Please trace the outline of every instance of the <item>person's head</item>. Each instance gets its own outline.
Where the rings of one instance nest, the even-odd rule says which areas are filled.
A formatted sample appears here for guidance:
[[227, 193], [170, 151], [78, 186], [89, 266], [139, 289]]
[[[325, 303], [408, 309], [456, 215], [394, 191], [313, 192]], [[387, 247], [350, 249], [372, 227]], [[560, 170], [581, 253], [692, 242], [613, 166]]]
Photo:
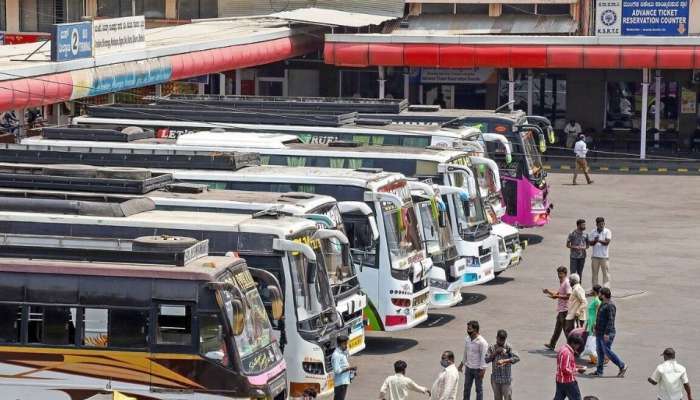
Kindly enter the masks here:
[[606, 287], [602, 287], [600, 290], [599, 297], [600, 300], [604, 302], [608, 302], [611, 298], [611, 293], [610, 289]]
[[585, 136], [584, 134], [580, 134], [579, 136], [578, 134], [578, 140], [584, 140], [585, 142]]
[[675, 351], [673, 348], [669, 347], [670, 348], [667, 348], [663, 351], [662, 356], [663, 356], [665, 361], [672, 360], [674, 360], [676, 356]]
[[475, 338], [479, 333], [479, 325], [478, 321], [474, 320], [472, 320], [467, 323], [467, 332], [468, 334], [471, 338]]
[[560, 281], [563, 282], [566, 277], [568, 273], [568, 271], [566, 267], [564, 266], [559, 266], [557, 269], [557, 275]]
[[573, 118], [569, 120], [569, 124], [571, 125], [575, 125], [576, 122], [575, 119], [574, 120]]
[[345, 335], [339, 335], [337, 338], [337, 345], [340, 349], [344, 351], [347, 350], [348, 344], [348, 337]]
[[501, 329], [497, 331], [496, 341], [497, 345], [502, 347], [505, 345], [507, 338], [507, 333], [505, 330]]
[[592, 292], [594, 296], [598, 297], [600, 293], [601, 287], [602, 289], [601, 285], [597, 284], [595, 284], [591, 289]]
[[447, 350], [442, 353], [440, 362], [442, 367], [446, 368], [451, 365], [454, 364], [455, 359], [454, 354], [452, 351]]
[[583, 219], [578, 219], [576, 222], [577, 229], [581, 231], [584, 231], [586, 228], [586, 221]]
[[317, 396], [317, 394], [315, 390], [311, 388], [306, 388], [308, 389], [305, 389], [302, 396], [303, 396], [303, 400], [315, 399]]
[[569, 275], [569, 282], [570, 286], [574, 287], [576, 285], [580, 283], [580, 278], [579, 274], [575, 273]]
[[598, 230], [602, 230], [605, 226], [605, 221], [603, 217], [597, 217], [595, 221], [596, 221], [596, 226]]
[[394, 363], [394, 372], [396, 373], [405, 374], [407, 366], [407, 364], [406, 362], [402, 360], [399, 360]]
[[567, 344], [573, 349], [576, 354], [580, 353], [583, 349], [584, 344], [582, 339], [580, 336], [576, 335], [569, 335], [567, 338]]

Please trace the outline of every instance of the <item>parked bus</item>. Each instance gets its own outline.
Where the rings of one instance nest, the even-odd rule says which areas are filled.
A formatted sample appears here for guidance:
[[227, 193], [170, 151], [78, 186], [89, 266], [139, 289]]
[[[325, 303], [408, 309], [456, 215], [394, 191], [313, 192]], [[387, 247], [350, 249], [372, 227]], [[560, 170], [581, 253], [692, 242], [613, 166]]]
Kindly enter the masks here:
[[[317, 229], [315, 223], [306, 219], [276, 215], [269, 213], [252, 217], [246, 214], [189, 212], [181, 211], [158, 211], [150, 199], [140, 198], [114, 202], [107, 200], [74, 201], [59, 199], [0, 198], [0, 209], [9, 210], [0, 212], [0, 233], [29, 234], [40, 231], [50, 235], [61, 236], [135, 238], [145, 236], [183, 236], [201, 240], [208, 239], [211, 252], [217, 254], [236, 252], [245, 258], [248, 264], [268, 271], [284, 287], [284, 317], [273, 323], [287, 367], [289, 396], [299, 399], [305, 389], [314, 389], [322, 399], [332, 397], [334, 385], [331, 358], [338, 335], [344, 331], [341, 320], [337, 314], [322, 257], [317, 257], [315, 249], [320, 248], [327, 239], [323, 231]], [[257, 359], [251, 361], [255, 366], [265, 359]], [[264, 290], [262, 299], [269, 300]]]
[[113, 390], [140, 400], [235, 399], [286, 399], [285, 365], [254, 279], [266, 278], [270, 285], [260, 287], [274, 300], [274, 318], [281, 318], [282, 301], [279, 289], [264, 271], [248, 268], [244, 260], [234, 256], [208, 256], [208, 242], [185, 238], [139, 238], [135, 240], [10, 234], [3, 233], [0, 242], [0, 379], [3, 398], [17, 400], [57, 400], [78, 397], [82, 399]]
[[[319, 228], [332, 229], [345, 233], [339, 206], [333, 197], [304, 193], [284, 193], [229, 191], [210, 189], [202, 185], [178, 184], [171, 180], [162, 183], [165, 187], [138, 195], [108, 194], [114, 198], [121, 199], [137, 196], [144, 196], [150, 198], [159, 210], [172, 210], [235, 213], [254, 213], [273, 208], [275, 212], [311, 219], [316, 222]], [[325, 263], [337, 309], [343, 317], [343, 321], [348, 330], [350, 354], [354, 354], [365, 348], [364, 331], [362, 312], [367, 303], [366, 296], [361, 290], [357, 274], [349, 256], [348, 244], [344, 244], [334, 237], [329, 237], [329, 241], [323, 241], [327, 248], [316, 249], [317, 257], [325, 257]], [[82, 183], [92, 182], [92, 192], [47, 190], [59, 186], [52, 182], [36, 181], [36, 176], [48, 173], [55, 177], [63, 173], [71, 174], [65, 167], [55, 166], [40, 172], [38, 166], [30, 173], [31, 166], [24, 164], [5, 164], [0, 169], [4, 177], [0, 191], [0, 196], [45, 199], [88, 200], [95, 197], [104, 198], [106, 194], [100, 192], [99, 179], [83, 178]], [[371, 210], [363, 202], [350, 206], [359, 207], [374, 223]], [[90, 167], [80, 168], [84, 175]], [[148, 172], [131, 170], [132, 174]], [[9, 189], [13, 186], [24, 189]], [[134, 178], [133, 182], [143, 182]], [[17, 173], [20, 169], [25, 173]]]

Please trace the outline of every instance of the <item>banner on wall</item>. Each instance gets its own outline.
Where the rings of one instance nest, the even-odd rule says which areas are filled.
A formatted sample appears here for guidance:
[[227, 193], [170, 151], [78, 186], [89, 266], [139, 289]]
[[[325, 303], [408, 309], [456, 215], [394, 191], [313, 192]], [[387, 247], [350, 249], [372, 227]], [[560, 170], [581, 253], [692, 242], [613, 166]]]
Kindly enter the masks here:
[[596, 0], [596, 36], [688, 36], [689, 9], [689, 0]]
[[682, 88], [681, 103], [681, 114], [695, 114], [697, 111], [697, 95], [696, 91], [688, 88]]
[[103, 19], [93, 20], [94, 52], [96, 55], [118, 51], [140, 49], [145, 47], [145, 17], [143, 15], [130, 17]]

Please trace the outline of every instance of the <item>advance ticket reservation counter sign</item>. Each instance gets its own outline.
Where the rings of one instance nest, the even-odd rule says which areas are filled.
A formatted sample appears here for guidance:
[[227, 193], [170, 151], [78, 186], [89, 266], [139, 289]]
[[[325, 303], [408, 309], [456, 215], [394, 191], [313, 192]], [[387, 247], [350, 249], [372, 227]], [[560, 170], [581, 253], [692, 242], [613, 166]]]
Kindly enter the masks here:
[[596, 0], [596, 36], [687, 36], [689, 24], [689, 0]]

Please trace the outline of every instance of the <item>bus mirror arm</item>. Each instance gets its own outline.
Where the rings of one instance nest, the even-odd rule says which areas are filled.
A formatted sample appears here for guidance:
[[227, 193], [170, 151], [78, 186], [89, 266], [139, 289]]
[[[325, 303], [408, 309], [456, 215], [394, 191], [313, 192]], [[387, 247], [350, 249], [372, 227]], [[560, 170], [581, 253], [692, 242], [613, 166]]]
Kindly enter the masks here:
[[452, 186], [439, 186], [439, 190], [441, 195], [462, 194], [466, 195], [468, 198], [470, 194], [463, 189]]
[[497, 164], [492, 160], [487, 158], [481, 157], [471, 157], [472, 162], [477, 165], [484, 165], [491, 171], [494, 176], [495, 191], [500, 193], [501, 189], [500, 174]]
[[316, 262], [316, 255], [312, 248], [307, 245], [289, 240], [275, 238], [272, 245], [273, 250], [281, 251], [286, 252], [299, 252], [303, 254], [311, 262]]
[[401, 209], [403, 206], [403, 200], [396, 195], [391, 193], [381, 192], [365, 192], [364, 197], [364, 201], [383, 201], [392, 203], [397, 209]]
[[427, 195], [434, 197], [435, 193], [431, 185], [422, 182], [414, 181], [410, 180], [412, 181], [408, 181], [408, 185], [411, 190], [418, 190], [422, 191]]
[[346, 235], [341, 232], [337, 230], [331, 229], [319, 229], [313, 234], [312, 239], [319, 240], [334, 238], [336, 239], [344, 245], [350, 244]]
[[304, 214], [304, 218], [314, 221], [314, 222], [322, 224], [325, 228], [333, 228], [335, 224], [334, 223], [328, 216], [321, 214]]

